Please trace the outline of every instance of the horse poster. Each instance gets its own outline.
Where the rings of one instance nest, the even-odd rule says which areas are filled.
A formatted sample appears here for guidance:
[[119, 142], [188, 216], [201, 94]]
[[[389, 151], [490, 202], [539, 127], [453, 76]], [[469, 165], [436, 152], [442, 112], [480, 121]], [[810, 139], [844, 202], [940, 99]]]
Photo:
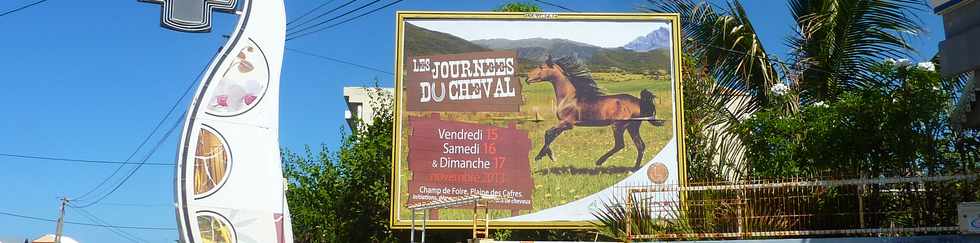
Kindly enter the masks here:
[[[629, 187], [685, 184], [683, 137], [680, 74], [679, 17], [675, 14], [636, 13], [399, 12], [397, 17], [396, 60], [396, 112], [391, 200], [391, 225], [395, 228], [408, 228], [412, 216], [411, 205], [481, 194], [503, 196], [504, 200], [488, 203], [492, 226], [510, 228], [561, 228], [590, 227], [595, 218], [592, 214], [605, 203], [623, 200]], [[427, 225], [443, 228], [470, 228], [474, 218], [472, 205], [428, 210]], [[680, 195], [663, 192], [656, 196], [667, 201], [680, 201]]]

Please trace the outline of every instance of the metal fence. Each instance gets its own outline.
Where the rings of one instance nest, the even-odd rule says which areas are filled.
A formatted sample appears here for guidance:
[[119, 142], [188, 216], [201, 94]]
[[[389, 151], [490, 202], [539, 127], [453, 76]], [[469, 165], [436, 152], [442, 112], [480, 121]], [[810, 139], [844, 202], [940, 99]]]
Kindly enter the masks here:
[[673, 185], [634, 186], [620, 188], [625, 195], [626, 234], [629, 239], [697, 239], [752, 238], [774, 238], [796, 236], [900, 236], [957, 232], [957, 206], [960, 202], [977, 201], [980, 193], [980, 180], [974, 175], [899, 177], [834, 180], [796, 179], [689, 185], [685, 186]]

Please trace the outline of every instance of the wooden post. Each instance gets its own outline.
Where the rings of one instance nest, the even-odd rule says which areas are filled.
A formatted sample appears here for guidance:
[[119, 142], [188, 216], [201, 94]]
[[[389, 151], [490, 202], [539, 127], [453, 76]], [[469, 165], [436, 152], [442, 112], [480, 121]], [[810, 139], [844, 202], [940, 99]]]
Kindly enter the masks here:
[[626, 211], [625, 209], [626, 215], [625, 229], [626, 235], [626, 243], [631, 243], [632, 241], [631, 220], [631, 211], [633, 202], [632, 201], [632, 189], [627, 189], [626, 202]]

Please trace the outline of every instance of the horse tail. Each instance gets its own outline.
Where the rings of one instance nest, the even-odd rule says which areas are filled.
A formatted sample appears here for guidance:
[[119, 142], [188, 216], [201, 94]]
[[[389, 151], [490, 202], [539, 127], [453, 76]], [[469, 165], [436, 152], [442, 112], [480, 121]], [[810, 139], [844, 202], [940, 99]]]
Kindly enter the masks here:
[[647, 118], [651, 118], [651, 120], [647, 120], [653, 125], [657, 125], [653, 119], [656, 115], [656, 108], [654, 104], [656, 97], [653, 93], [645, 89], [641, 91], [640, 96], [641, 96], [640, 113], [641, 116]]

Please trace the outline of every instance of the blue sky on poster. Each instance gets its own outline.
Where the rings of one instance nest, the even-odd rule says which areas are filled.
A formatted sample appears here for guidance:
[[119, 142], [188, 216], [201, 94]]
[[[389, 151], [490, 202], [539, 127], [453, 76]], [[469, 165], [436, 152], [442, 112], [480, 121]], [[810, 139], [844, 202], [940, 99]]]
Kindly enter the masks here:
[[[213, 33], [177, 33], [159, 27], [159, 6], [135, 1], [78, 1], [52, 0], [0, 18], [0, 99], [0, 153], [10, 153], [103, 160], [125, 160], [209, 61], [234, 26], [235, 16], [221, 13], [215, 15]], [[392, 78], [386, 74], [286, 51], [281, 88], [280, 145], [286, 149], [302, 152], [305, 145], [336, 147], [344, 129], [342, 87], [349, 86], [392, 85]], [[386, 9], [332, 29], [288, 42], [287, 47], [331, 57], [384, 70], [393, 70], [395, 10], [485, 11], [501, 5], [504, 1], [407, 0]], [[112, 165], [81, 164], [0, 157], [0, 189], [0, 210], [45, 218], [57, 217], [58, 197], [79, 195], [89, 190], [116, 168]], [[173, 200], [173, 168], [168, 166], [145, 166], [128, 182], [102, 204], [86, 209], [110, 224], [161, 227], [175, 227]], [[792, 34], [794, 25], [785, 3], [771, 0], [742, 1], [766, 48], [774, 55], [784, 57], [788, 54], [785, 39]], [[0, 241], [18, 242], [54, 231], [54, 223], [18, 219], [0, 215]], [[917, 11], [927, 32], [911, 41], [918, 51], [910, 57], [917, 61], [927, 60], [933, 56], [943, 33], [940, 17], [925, 11]], [[593, 12], [636, 12], [648, 2], [634, 0], [618, 1], [569, 0], [556, 2], [575, 10]], [[70, 225], [64, 231], [83, 243], [129, 242], [104, 229]], [[169, 137], [147, 162], [173, 163], [177, 149], [175, 137]], [[125, 230], [150, 242], [172, 242], [177, 238], [174, 231], [146, 230]], [[323, 0], [287, 0], [287, 18], [291, 19], [321, 4]], [[35, 0], [2, 0], [0, 11], [29, 3]], [[88, 222], [79, 212], [68, 209], [67, 220], [79, 222]], [[163, 125], [165, 131], [177, 118], [172, 115]], [[180, 113], [188, 106], [186, 98], [177, 106]], [[563, 11], [542, 4], [544, 11]], [[151, 145], [159, 139], [158, 135], [150, 140]], [[145, 150], [135, 158], [146, 156]]]
[[513, 40], [532, 38], [565, 39], [607, 48], [621, 47], [638, 37], [643, 36], [657, 29], [664, 28], [670, 29], [668, 23], [659, 21], [631, 22], [585, 21], [552, 22], [532, 21], [517, 21], [483, 20], [461, 21], [431, 20], [418, 20], [409, 22], [427, 29], [451, 34], [467, 40], [475, 40], [499, 38]]

